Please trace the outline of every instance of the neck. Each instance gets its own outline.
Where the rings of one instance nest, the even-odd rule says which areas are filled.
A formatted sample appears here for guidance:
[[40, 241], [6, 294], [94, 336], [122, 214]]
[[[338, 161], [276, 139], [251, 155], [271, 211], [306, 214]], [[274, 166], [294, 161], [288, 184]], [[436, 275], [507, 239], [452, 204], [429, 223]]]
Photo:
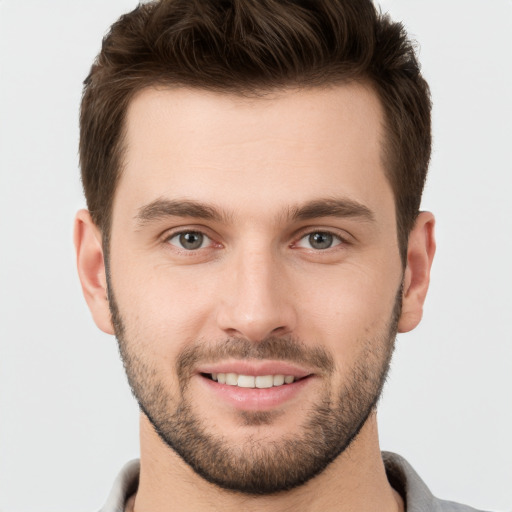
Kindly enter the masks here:
[[171, 449], [164, 444], [155, 432], [145, 416], [141, 415], [141, 470], [138, 491], [127, 506], [127, 511], [142, 512], [169, 512], [173, 510], [186, 510], [190, 512], [214, 510], [229, 512], [247, 511], [270, 512], [286, 510], [297, 512], [345, 512], [356, 510], [387, 512], [403, 512], [403, 501], [390, 485], [387, 479], [379, 448], [376, 415], [372, 414], [356, 438], [347, 449], [319, 475], [300, 487], [269, 496], [249, 496], [224, 490], [208, 482], [198, 475]]

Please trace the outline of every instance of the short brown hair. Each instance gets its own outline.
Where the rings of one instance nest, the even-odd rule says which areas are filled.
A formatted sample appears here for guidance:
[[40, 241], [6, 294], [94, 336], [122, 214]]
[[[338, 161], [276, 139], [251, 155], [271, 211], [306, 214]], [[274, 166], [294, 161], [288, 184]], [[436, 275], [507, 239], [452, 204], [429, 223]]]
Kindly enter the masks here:
[[82, 180], [88, 207], [94, 221], [100, 228], [107, 243], [110, 230], [112, 202], [122, 166], [124, 120], [129, 102], [138, 91], [153, 85], [178, 85], [241, 94], [251, 94], [286, 87], [312, 87], [354, 80], [370, 83], [379, 97], [385, 113], [386, 135], [383, 144], [383, 156], [387, 177], [393, 189], [396, 207], [398, 240], [403, 264], [406, 257], [408, 236], [418, 213], [431, 151], [431, 106], [428, 85], [421, 76], [414, 49], [402, 25], [379, 13], [370, 0], [161, 0], [140, 5], [113, 24], [84, 84], [80, 121], [80, 157]]

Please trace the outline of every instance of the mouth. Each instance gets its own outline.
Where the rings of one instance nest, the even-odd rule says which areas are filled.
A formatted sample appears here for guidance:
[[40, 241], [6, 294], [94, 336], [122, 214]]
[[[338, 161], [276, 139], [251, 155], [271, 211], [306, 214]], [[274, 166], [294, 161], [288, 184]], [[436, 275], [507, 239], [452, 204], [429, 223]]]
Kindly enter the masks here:
[[315, 382], [315, 374], [293, 364], [275, 361], [258, 362], [252, 361], [232, 361], [218, 364], [207, 365], [199, 369], [197, 374], [204, 390], [209, 393], [209, 405], [219, 400], [236, 409], [248, 411], [268, 411], [292, 402]]

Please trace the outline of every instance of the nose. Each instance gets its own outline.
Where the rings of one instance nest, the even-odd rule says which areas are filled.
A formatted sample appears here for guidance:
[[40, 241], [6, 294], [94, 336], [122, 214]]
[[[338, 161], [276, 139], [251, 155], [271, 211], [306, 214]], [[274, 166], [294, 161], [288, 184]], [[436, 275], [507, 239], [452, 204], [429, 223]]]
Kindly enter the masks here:
[[231, 337], [239, 337], [255, 342], [259, 342], [271, 336], [282, 336], [290, 333], [295, 329], [297, 318], [288, 281], [284, 264], [279, 262], [279, 258], [270, 251], [252, 250], [247, 248], [234, 255], [226, 266], [217, 318], [218, 327]]

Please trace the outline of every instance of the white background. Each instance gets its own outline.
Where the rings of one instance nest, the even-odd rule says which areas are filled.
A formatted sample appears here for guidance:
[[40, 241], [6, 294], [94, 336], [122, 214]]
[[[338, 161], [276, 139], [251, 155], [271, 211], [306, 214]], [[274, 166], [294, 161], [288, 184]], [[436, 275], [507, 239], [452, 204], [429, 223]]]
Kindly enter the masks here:
[[[43, 512], [91, 511], [100, 508], [122, 463], [138, 455], [138, 412], [125, 380], [114, 339], [99, 332], [89, 317], [76, 276], [71, 236], [73, 213], [83, 205], [77, 162], [78, 114], [81, 86], [110, 22], [136, 5], [136, 0], [0, 0], [0, 511]], [[512, 2], [508, 0], [387, 0], [380, 3], [395, 19], [402, 20], [420, 44], [420, 58], [433, 92], [435, 145], [424, 207], [436, 212], [438, 248], [424, 321], [415, 332], [400, 337], [392, 371], [380, 409], [382, 448], [402, 453], [411, 462], [436, 495], [490, 510], [512, 510]]]

